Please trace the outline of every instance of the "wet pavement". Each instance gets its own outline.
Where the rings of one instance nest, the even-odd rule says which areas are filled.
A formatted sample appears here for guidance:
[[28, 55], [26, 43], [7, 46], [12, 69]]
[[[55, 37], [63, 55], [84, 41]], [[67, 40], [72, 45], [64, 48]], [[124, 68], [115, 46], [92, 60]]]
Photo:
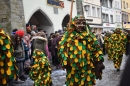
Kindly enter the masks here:
[[[104, 56], [105, 61], [104, 62], [105, 68], [103, 72], [102, 80], [97, 80], [96, 85], [94, 86], [118, 86], [118, 85], [120, 81], [121, 75], [123, 71], [126, 61], [128, 57], [127, 58], [124, 54], [122, 63], [121, 67], [121, 71], [117, 72], [113, 65], [113, 62], [112, 61], [107, 59], [107, 55]], [[65, 86], [66, 72], [65, 70], [60, 70], [62, 69], [56, 70], [54, 66], [52, 66], [52, 71], [53, 69], [52, 73], [51, 77], [52, 77], [53, 86]], [[12, 83], [8, 86], [33, 86], [33, 82], [34, 83], [28, 76], [28, 79], [23, 83], [15, 83], [17, 82], [13, 83]]]

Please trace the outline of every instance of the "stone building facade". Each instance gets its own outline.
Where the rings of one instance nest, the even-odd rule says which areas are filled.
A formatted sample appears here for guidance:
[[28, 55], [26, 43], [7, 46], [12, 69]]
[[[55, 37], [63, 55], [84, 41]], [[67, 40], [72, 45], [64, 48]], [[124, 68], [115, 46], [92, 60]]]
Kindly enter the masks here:
[[0, 0], [0, 10], [1, 8], [0, 13], [0, 25], [2, 28], [3, 29], [10, 34], [11, 32], [11, 30], [16, 29], [14, 28], [21, 29], [25, 29], [25, 21], [23, 7], [23, 1], [21, 0]]

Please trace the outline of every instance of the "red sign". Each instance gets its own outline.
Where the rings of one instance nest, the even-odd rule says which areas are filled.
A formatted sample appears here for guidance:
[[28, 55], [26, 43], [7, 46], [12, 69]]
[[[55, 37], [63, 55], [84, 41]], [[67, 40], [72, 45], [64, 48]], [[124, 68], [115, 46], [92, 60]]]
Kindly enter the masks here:
[[106, 26], [110, 26], [110, 24], [108, 23], [106, 23]]

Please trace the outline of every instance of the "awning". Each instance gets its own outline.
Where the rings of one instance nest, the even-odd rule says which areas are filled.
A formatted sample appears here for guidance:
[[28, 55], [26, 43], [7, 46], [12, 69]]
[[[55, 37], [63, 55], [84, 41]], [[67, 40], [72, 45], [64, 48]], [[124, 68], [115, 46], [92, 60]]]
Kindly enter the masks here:
[[88, 25], [92, 28], [103, 28], [103, 26], [93, 25]]

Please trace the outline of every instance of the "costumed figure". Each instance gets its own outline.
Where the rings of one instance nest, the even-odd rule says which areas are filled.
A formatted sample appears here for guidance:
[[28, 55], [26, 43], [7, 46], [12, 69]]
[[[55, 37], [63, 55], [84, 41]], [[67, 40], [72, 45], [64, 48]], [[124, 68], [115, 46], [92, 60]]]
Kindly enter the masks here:
[[107, 32], [104, 38], [104, 40], [105, 48], [108, 54], [108, 60], [112, 59], [111, 56], [111, 43], [110, 42], [111, 38], [110, 40], [111, 34], [110, 32]]
[[130, 53], [130, 30], [128, 30], [125, 32], [123, 33], [127, 35], [127, 39], [126, 48], [126, 55], [128, 56]]
[[14, 53], [14, 49], [13, 44], [9, 36], [1, 29], [0, 30], [0, 49], [1, 47], [0, 52], [0, 86], [7, 86], [8, 81], [11, 80], [18, 78], [17, 77], [18, 71], [17, 70], [16, 63], [15, 59], [13, 55]]
[[91, 86], [95, 85], [96, 79], [101, 79], [102, 77], [102, 69], [104, 69], [105, 68], [103, 64], [103, 62], [104, 60], [102, 51], [94, 34], [90, 32], [90, 28], [89, 25], [86, 24], [86, 19], [82, 16], [78, 16], [74, 18], [71, 23], [71, 28], [67, 27], [67, 31], [64, 34], [60, 42], [59, 41], [58, 51], [59, 59], [63, 67], [64, 68], [65, 68], [67, 72], [66, 79], [66, 85], [69, 86]]
[[40, 31], [39, 36], [35, 37], [33, 40], [33, 45], [32, 43], [33, 49], [33, 56], [32, 54], [33, 62], [33, 66], [31, 68], [30, 74], [29, 74], [31, 79], [34, 80], [34, 86], [50, 86], [52, 85], [51, 74], [51, 69], [49, 61], [47, 57], [45, 56], [47, 56], [46, 49], [46, 45], [47, 39], [42, 36], [46, 34], [44, 34], [41, 32]]
[[122, 60], [123, 54], [124, 53], [126, 49], [127, 37], [122, 31], [121, 29], [117, 28], [111, 36], [110, 40], [111, 38], [110, 44], [111, 42], [111, 56], [113, 60], [114, 64], [114, 65], [118, 72], [120, 69], [121, 64]]

